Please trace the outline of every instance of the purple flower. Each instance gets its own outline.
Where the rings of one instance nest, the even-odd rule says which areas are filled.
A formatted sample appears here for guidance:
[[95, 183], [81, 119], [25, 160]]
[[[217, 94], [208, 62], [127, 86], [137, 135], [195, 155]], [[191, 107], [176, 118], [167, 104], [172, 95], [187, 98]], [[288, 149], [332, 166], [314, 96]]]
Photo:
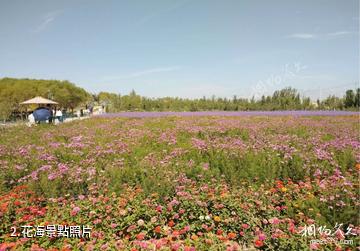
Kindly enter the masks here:
[[53, 180], [57, 178], [57, 174], [55, 173], [50, 173], [48, 176], [48, 180]]

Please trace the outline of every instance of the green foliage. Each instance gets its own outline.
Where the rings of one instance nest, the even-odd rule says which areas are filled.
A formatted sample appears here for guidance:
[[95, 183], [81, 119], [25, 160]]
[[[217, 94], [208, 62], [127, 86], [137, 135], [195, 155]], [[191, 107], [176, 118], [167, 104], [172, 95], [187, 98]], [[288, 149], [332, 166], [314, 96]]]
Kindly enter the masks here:
[[344, 104], [346, 108], [353, 107], [355, 104], [355, 95], [353, 91], [354, 90], [347, 90], [345, 96]]
[[4, 78], [0, 80], [0, 114], [3, 119], [9, 117], [9, 109], [12, 111], [19, 111], [24, 108], [19, 105], [19, 103], [36, 96], [40, 96], [51, 99], [58, 102], [62, 108], [69, 109], [73, 109], [92, 100], [92, 96], [82, 88], [76, 86], [68, 81], [48, 80], [22, 79]]
[[0, 120], [3, 120], [4, 122], [8, 119], [11, 114], [12, 110], [11, 104], [10, 103], [5, 101], [1, 101], [0, 104]]

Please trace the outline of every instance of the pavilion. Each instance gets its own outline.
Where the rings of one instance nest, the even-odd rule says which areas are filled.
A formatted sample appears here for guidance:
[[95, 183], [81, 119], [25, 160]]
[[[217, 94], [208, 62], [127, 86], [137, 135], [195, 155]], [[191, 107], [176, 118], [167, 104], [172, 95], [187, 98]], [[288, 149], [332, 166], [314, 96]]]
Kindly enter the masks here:
[[44, 105], [58, 105], [58, 103], [49, 99], [44, 98], [40, 96], [36, 96], [38, 97], [35, 97], [31, 99], [25, 101], [19, 104], [24, 105], [29, 105], [33, 104]]

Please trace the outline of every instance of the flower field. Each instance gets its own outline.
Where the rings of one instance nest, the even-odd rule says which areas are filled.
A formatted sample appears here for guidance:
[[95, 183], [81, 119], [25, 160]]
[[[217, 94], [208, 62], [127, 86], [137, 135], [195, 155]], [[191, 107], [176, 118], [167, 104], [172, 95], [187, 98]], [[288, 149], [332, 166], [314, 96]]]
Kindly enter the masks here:
[[[360, 137], [358, 115], [345, 116], [243, 116], [159, 117], [125, 118], [113, 116], [93, 118], [55, 126], [41, 125], [34, 127], [12, 127], [0, 130], [0, 250], [252, 250], [356, 250], [359, 244], [360, 227], [358, 214], [359, 210]], [[91, 227], [91, 237], [67, 238], [60, 235], [23, 237], [22, 226], [32, 226], [35, 232], [54, 225]], [[313, 239], [323, 240], [330, 236], [333, 241], [325, 243], [311, 243]], [[308, 231], [310, 226], [314, 226], [315, 232]], [[351, 240], [344, 245], [341, 240]]]

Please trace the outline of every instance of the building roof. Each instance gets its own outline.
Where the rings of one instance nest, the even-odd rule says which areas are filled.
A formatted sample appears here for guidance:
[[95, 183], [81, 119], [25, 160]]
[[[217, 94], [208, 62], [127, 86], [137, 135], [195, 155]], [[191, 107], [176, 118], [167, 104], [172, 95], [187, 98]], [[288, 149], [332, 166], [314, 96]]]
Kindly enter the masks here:
[[56, 102], [48, 99], [42, 98], [44, 97], [37, 96], [37, 97], [30, 99], [21, 103], [19, 103], [23, 105], [28, 104], [59, 104]]

